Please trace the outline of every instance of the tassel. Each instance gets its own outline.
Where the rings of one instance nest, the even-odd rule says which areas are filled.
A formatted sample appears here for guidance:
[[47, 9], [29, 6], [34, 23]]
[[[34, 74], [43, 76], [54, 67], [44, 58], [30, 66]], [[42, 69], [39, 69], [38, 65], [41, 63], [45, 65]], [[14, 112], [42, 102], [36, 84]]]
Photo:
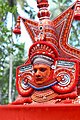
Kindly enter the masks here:
[[21, 34], [20, 23], [20, 15], [17, 19], [17, 23], [13, 31], [13, 33], [17, 34]]

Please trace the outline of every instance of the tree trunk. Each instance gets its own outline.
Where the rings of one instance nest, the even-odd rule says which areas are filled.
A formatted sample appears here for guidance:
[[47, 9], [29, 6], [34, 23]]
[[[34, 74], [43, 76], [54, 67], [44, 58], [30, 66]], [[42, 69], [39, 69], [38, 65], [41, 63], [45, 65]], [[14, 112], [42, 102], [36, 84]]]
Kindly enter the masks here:
[[10, 54], [10, 68], [9, 81], [9, 103], [13, 102], [12, 101], [12, 94], [11, 96], [12, 92], [11, 93], [12, 89], [12, 54]]

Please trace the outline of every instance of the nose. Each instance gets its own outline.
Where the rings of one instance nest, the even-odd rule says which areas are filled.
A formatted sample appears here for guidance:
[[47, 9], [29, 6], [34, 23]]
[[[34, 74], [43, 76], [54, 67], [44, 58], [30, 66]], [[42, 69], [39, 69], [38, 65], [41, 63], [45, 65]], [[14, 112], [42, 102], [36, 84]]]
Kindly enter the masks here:
[[35, 74], [36, 77], [40, 77], [41, 75], [40, 76], [40, 71], [38, 69], [37, 72]]

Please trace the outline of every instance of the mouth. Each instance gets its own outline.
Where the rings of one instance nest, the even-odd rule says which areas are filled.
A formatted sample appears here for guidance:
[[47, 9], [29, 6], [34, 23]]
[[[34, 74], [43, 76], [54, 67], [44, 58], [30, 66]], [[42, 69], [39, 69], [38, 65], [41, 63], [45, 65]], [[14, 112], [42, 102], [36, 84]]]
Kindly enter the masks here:
[[42, 84], [44, 80], [43, 81], [43, 77], [36, 77], [35, 82], [38, 84]]
[[36, 81], [39, 81], [43, 79], [43, 77], [36, 77]]

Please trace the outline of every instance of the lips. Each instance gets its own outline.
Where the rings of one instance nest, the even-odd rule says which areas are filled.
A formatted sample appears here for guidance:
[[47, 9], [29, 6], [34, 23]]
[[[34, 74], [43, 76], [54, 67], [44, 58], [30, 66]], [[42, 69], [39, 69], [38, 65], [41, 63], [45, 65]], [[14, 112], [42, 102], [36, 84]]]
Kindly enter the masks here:
[[35, 83], [38, 84], [42, 84], [44, 80], [43, 77], [36, 77], [35, 79]]
[[42, 81], [43, 77], [36, 77], [36, 81]]

